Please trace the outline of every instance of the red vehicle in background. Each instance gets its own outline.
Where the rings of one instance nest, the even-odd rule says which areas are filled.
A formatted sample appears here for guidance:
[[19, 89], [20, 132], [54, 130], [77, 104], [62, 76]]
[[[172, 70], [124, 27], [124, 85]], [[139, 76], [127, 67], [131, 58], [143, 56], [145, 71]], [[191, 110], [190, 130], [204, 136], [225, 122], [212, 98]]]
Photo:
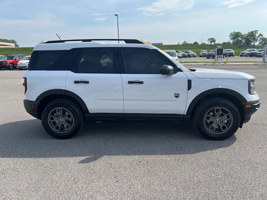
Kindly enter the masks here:
[[12, 70], [16, 68], [18, 62], [26, 56], [23, 54], [9, 54], [11, 55], [6, 55], [4, 59], [0, 60], [0, 69], [4, 69], [3, 68]]

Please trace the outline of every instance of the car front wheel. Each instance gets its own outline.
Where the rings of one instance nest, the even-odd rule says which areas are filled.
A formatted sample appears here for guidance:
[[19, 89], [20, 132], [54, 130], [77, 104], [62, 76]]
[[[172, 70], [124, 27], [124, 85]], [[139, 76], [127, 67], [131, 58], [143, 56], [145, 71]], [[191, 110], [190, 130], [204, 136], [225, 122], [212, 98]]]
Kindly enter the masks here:
[[208, 100], [200, 105], [195, 113], [194, 120], [195, 125], [199, 132], [205, 137], [209, 139], [216, 140], [222, 140], [234, 135], [238, 128], [241, 121], [240, 113], [234, 104], [229, 101], [225, 99], [219, 98], [213, 98]]
[[82, 113], [79, 107], [73, 102], [69, 100], [65, 99], [57, 99], [48, 104], [44, 109], [42, 113], [42, 123], [44, 128], [47, 132], [50, 135], [56, 138], [61, 139], [65, 139], [70, 138], [77, 134], [81, 128], [83, 124], [84, 121]]

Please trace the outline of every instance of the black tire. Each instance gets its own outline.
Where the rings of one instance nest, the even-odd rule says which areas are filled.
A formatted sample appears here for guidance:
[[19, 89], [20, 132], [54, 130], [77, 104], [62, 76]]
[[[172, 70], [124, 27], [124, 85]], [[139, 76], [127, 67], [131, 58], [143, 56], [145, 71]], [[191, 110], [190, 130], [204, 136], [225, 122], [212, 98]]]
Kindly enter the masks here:
[[9, 69], [12, 70], [14, 70], [14, 64], [12, 63], [9, 64]]
[[65, 99], [56, 99], [48, 104], [44, 109], [42, 113], [42, 117], [41, 118], [44, 129], [46, 130], [48, 134], [55, 138], [60, 139], [65, 139], [70, 138], [76, 135], [82, 127], [84, 122], [83, 114], [82, 114], [81, 110], [77, 104], [69, 100]]
[[240, 114], [238, 110], [235, 105], [231, 102], [225, 99], [221, 98], [212, 98], [206, 101], [199, 105], [195, 113], [194, 119], [194, 123], [198, 131], [206, 138], [213, 140], [222, 140], [230, 137], [235, 134], [235, 133], [239, 127], [241, 120]]

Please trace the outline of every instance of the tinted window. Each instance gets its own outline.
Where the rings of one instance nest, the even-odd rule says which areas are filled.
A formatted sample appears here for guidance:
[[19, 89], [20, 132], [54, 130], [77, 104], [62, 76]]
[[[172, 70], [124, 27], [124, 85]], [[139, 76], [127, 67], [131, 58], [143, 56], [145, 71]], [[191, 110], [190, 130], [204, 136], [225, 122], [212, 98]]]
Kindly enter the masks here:
[[145, 49], [139, 48], [125, 48], [124, 50], [123, 48], [123, 53], [125, 65], [125, 73], [132, 74], [160, 74], [160, 68], [164, 65], [174, 65], [168, 59], [159, 52], [156, 50]]
[[22, 59], [26, 56], [24, 54], [22, 55], [17, 55], [16, 54], [15, 59]]
[[55, 63], [66, 51], [65, 51], [59, 50], [61, 51], [35, 51], [33, 52], [31, 62], [30, 60], [29, 70], [52, 70]]
[[14, 56], [8, 56], [7, 55], [6, 60], [13, 60]]
[[34, 51], [31, 57], [30, 63], [29, 66], [29, 70], [70, 70], [74, 60], [77, 55], [78, 51], [78, 49], [70, 49], [72, 50], [68, 50], [48, 51]]
[[116, 57], [116, 50], [113, 48], [83, 48], [85, 49], [80, 49], [80, 52], [75, 62], [75, 67], [79, 74], [80, 73], [118, 73], [119, 69], [118, 63]]

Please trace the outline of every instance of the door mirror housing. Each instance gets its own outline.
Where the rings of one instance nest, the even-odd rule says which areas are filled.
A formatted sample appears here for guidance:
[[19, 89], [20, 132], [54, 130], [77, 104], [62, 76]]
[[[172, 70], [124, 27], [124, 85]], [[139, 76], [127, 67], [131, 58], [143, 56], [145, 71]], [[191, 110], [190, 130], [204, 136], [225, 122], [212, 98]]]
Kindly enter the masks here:
[[174, 68], [170, 65], [163, 65], [160, 69], [160, 73], [163, 75], [173, 75], [174, 73]]

